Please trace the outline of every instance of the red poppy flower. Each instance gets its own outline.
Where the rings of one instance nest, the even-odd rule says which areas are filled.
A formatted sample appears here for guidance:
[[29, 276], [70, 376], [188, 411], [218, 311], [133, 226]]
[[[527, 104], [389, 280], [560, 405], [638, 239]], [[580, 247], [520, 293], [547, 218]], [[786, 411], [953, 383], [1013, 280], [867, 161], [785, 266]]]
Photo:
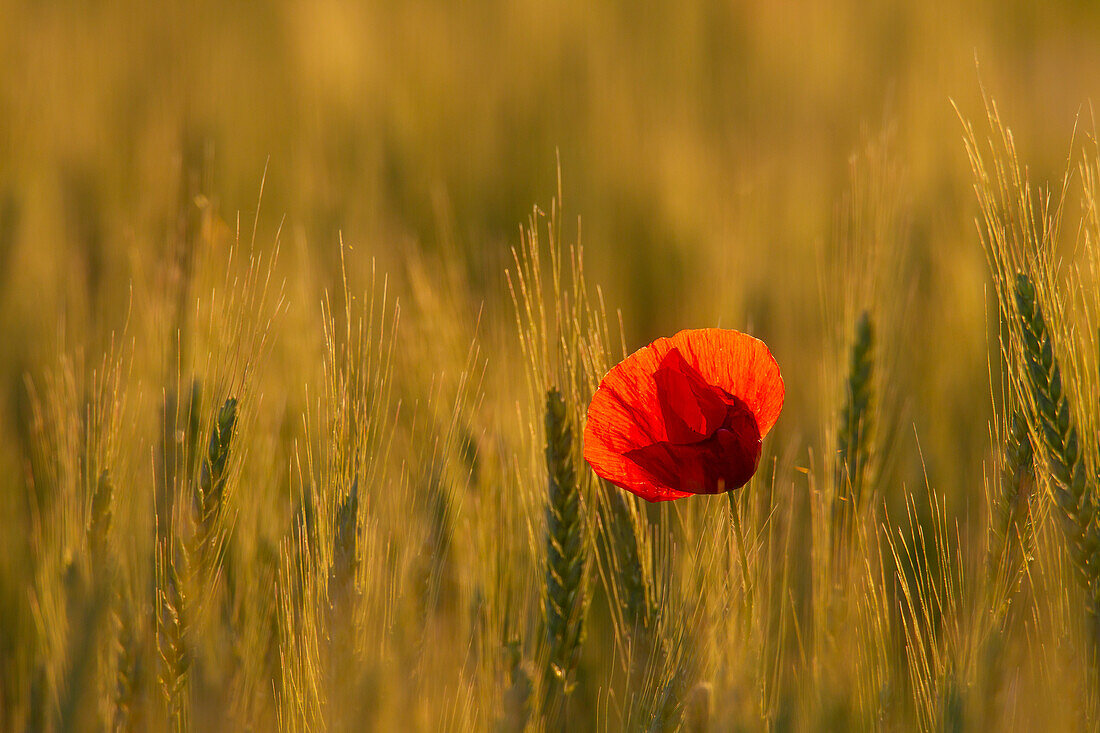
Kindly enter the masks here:
[[647, 500], [662, 501], [698, 494], [714, 494], [739, 488], [749, 481], [758, 467], [762, 439], [776, 422], [784, 401], [784, 386], [778, 365], [764, 342], [734, 330], [712, 328], [682, 331], [670, 338], [660, 338], [626, 358], [606, 374], [589, 405], [584, 436], [584, 457], [599, 476]]

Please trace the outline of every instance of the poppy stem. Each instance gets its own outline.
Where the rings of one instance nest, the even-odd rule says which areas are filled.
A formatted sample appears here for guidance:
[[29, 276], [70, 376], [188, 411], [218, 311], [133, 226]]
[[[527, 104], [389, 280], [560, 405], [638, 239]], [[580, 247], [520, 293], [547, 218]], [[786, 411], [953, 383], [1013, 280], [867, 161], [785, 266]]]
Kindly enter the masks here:
[[742, 525], [741, 511], [733, 492], [727, 492], [730, 507], [731, 521], [733, 528], [741, 567], [741, 571], [747, 609], [751, 618], [754, 603], [753, 590], [748, 568], [748, 561]]

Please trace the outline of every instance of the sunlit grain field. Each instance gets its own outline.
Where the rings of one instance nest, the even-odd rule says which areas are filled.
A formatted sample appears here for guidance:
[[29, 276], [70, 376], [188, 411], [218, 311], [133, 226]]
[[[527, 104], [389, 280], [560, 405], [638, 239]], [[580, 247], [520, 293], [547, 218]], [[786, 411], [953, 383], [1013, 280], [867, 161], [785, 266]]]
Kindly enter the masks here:
[[0, 730], [1094, 730], [1100, 723], [1100, 158], [1092, 102], [1100, 93], [1100, 13], [1087, 3], [897, 2], [478, 3], [41, 3], [0, 0]]

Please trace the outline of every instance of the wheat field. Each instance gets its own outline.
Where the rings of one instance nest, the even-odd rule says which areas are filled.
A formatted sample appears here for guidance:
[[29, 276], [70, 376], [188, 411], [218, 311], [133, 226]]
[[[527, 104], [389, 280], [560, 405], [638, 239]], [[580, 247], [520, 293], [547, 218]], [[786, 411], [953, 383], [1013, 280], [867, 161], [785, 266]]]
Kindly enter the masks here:
[[[1100, 727], [1100, 148], [1091, 100], [1100, 99], [1100, 12], [1089, 3], [913, 2], [480, 2], [149, 3], [0, 0], [0, 730], [410, 730], [483, 731], [1093, 730]], [[749, 483], [733, 491], [650, 504], [591, 470], [588, 408], [610, 369], [657, 338], [712, 326], [761, 338], [782, 370], [783, 404]]]

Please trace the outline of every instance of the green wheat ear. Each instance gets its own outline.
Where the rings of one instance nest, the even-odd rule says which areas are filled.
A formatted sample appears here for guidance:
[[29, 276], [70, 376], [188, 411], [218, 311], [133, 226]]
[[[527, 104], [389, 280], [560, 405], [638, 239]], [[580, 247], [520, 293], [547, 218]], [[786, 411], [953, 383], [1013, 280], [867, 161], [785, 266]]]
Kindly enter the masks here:
[[994, 536], [998, 552], [1002, 552], [1010, 546], [1027, 545], [1027, 528], [1029, 485], [1034, 479], [1034, 451], [1024, 415], [1019, 409], [1013, 413], [1005, 449], [1003, 474], [1001, 480], [1001, 490], [994, 508]]
[[225, 488], [228, 476], [227, 465], [232, 437], [237, 415], [237, 400], [229, 397], [219, 411], [211, 433], [208, 449], [202, 463], [198, 491], [200, 517], [198, 525], [198, 556], [202, 559], [201, 568], [212, 575], [218, 557], [217, 534], [225, 505]]
[[94, 568], [98, 570], [103, 568], [103, 562], [106, 558], [107, 541], [112, 519], [112, 504], [113, 488], [108, 470], [104, 469], [99, 475], [92, 498], [91, 509], [87, 532], [88, 543]]
[[856, 324], [855, 337], [850, 351], [848, 375], [845, 387], [845, 400], [838, 433], [837, 462], [835, 476], [836, 497], [833, 507], [834, 534], [840, 534], [841, 528], [858, 509], [862, 501], [870, 463], [873, 395], [874, 331], [870, 314], [864, 310]]
[[357, 539], [359, 501], [358, 478], [353, 483], [348, 495], [339, 506], [336, 513], [333, 549], [333, 564], [330, 575], [330, 594], [347, 587], [354, 582], [358, 562]]
[[1066, 534], [1073, 562], [1086, 589], [1090, 615], [1100, 616], [1100, 595], [1096, 586], [1100, 569], [1096, 563], [1100, 546], [1100, 529], [1096, 521], [1096, 500], [1088, 485], [1077, 432], [1072, 419], [1069, 402], [1063, 388], [1060, 370], [1033, 283], [1028, 276], [1021, 273], [1016, 276], [1015, 300], [1023, 344], [1023, 366], [1032, 394], [1034, 408], [1031, 412], [1032, 432], [1045, 448], [1046, 463], [1053, 479], [1052, 491]]
[[545, 422], [547, 443], [545, 453], [548, 476], [546, 587], [545, 617], [547, 640], [549, 650], [546, 691], [547, 712], [552, 711], [570, 691], [572, 673], [575, 669], [582, 639], [585, 608], [583, 582], [585, 566], [580, 496], [573, 456], [573, 434], [565, 402], [559, 391], [552, 388], [547, 393]]
[[499, 731], [525, 731], [528, 727], [531, 715], [531, 701], [534, 690], [534, 682], [529, 663], [524, 660], [522, 645], [518, 639], [513, 639], [505, 645], [509, 664], [511, 684], [504, 694], [504, 706], [503, 715], [497, 727]]
[[206, 525], [215, 522], [223, 507], [224, 492], [227, 478], [226, 467], [233, 430], [237, 415], [237, 402], [235, 398], [228, 398], [220, 410], [211, 434], [208, 450], [202, 466], [199, 485], [202, 523]]
[[650, 595], [647, 591], [647, 579], [642, 560], [643, 549], [639, 534], [640, 528], [635, 522], [626, 498], [618, 489], [604, 485], [610, 508], [614, 550], [619, 558], [615, 564], [618, 584], [622, 590], [622, 603], [625, 623], [632, 629], [651, 629], [655, 623], [657, 610], [650, 602]]

